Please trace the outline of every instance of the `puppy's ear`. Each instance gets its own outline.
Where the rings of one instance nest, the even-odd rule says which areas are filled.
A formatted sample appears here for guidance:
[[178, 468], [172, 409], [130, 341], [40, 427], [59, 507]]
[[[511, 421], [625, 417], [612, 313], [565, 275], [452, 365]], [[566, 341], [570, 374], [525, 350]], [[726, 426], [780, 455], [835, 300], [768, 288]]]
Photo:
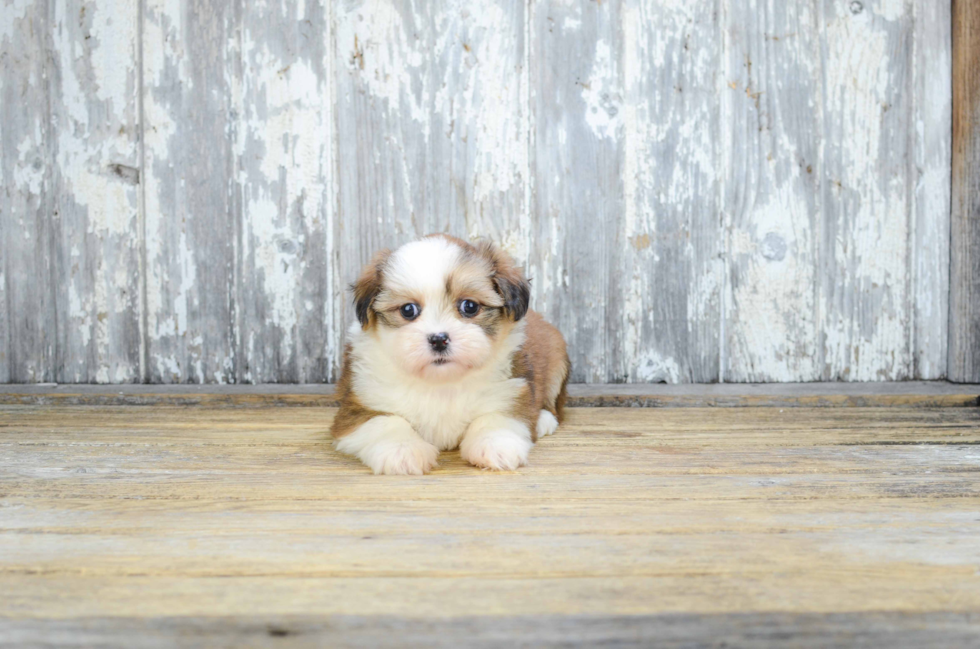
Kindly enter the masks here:
[[374, 324], [377, 315], [373, 309], [373, 304], [381, 290], [384, 270], [387, 261], [391, 254], [391, 250], [385, 249], [375, 254], [371, 261], [363, 268], [357, 281], [351, 285], [356, 314], [363, 329], [367, 329]]
[[530, 295], [530, 282], [525, 278], [521, 269], [516, 265], [511, 257], [490, 242], [482, 242], [476, 246], [478, 250], [490, 263], [493, 270], [492, 280], [496, 290], [504, 300], [504, 313], [516, 322], [522, 319], [526, 314], [529, 307]]

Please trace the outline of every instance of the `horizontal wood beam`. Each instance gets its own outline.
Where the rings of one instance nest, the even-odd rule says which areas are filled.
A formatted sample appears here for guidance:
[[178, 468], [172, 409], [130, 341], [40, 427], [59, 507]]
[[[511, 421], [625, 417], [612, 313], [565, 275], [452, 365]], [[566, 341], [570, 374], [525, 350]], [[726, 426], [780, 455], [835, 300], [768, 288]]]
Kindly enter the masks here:
[[[977, 407], [980, 385], [970, 385], [921, 381], [916, 382], [844, 383], [722, 384], [574, 384], [569, 386], [569, 407], [923, 407]], [[287, 406], [332, 407], [337, 404], [332, 384], [204, 385], [149, 385], [9, 384], [0, 386], [0, 405], [154, 405], [232, 407], [283, 407]]]

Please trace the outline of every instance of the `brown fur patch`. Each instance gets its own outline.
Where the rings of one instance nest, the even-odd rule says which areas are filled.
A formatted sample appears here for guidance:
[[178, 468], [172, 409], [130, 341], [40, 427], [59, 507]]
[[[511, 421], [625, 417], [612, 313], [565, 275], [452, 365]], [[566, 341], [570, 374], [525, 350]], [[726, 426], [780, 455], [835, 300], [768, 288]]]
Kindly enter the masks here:
[[351, 349], [349, 344], [345, 349], [341, 376], [337, 384], [337, 391], [340, 403], [338, 411], [333, 420], [330, 431], [332, 438], [338, 439], [352, 432], [371, 419], [378, 416], [384, 416], [388, 413], [371, 410], [362, 405], [354, 393], [352, 386], [353, 377], [350, 361]]
[[446, 280], [446, 288], [447, 296], [456, 304], [463, 299], [471, 299], [482, 305], [496, 307], [504, 306], [504, 301], [502, 297], [497, 291], [491, 275], [492, 269], [481, 260], [474, 259], [470, 261], [464, 261], [450, 273]]
[[566, 354], [565, 362], [566, 364], [565, 376], [561, 384], [558, 395], [555, 400], [553, 413], [560, 424], [564, 421], [564, 410], [567, 399], [567, 385], [569, 380], [570, 370], [570, 362]]
[[528, 311], [530, 299], [530, 284], [512, 258], [490, 241], [482, 241], [475, 247], [478, 254], [488, 261], [492, 269], [492, 278], [496, 291], [503, 299], [504, 303], [503, 307], [508, 317], [516, 322], [522, 319]]
[[391, 328], [397, 328], [410, 323], [397, 313], [397, 306], [396, 309], [386, 310], [375, 310], [375, 314], [379, 322], [385, 326]]
[[491, 339], [496, 338], [503, 325], [507, 323], [502, 309], [495, 307], [485, 307], [474, 317], [469, 319], [482, 328], [484, 332]]
[[390, 249], [383, 249], [377, 253], [363, 269], [357, 281], [351, 286], [353, 293], [356, 315], [363, 329], [367, 329], [375, 325], [377, 313], [374, 308], [374, 302], [382, 289], [385, 266], [391, 254]]
[[529, 381], [519, 394], [513, 405], [509, 415], [514, 418], [526, 424], [531, 433], [531, 438], [535, 443], [537, 439], [536, 423], [540, 410], [533, 407], [534, 397], [531, 381]]
[[559, 423], [563, 420], [567, 381], [570, 367], [565, 342], [560, 332], [535, 311], [528, 311], [525, 328], [526, 341], [515, 355], [512, 365], [512, 377], [525, 379], [528, 385], [527, 398], [519, 398], [511, 414], [522, 421], [529, 422], [533, 438], [536, 442], [536, 423], [542, 409], [554, 414]]
[[401, 307], [409, 303], [414, 303], [424, 310], [426, 302], [420, 297], [389, 292], [384, 287], [374, 302], [373, 309], [379, 321], [386, 326], [393, 328], [404, 326], [411, 323], [400, 314]]

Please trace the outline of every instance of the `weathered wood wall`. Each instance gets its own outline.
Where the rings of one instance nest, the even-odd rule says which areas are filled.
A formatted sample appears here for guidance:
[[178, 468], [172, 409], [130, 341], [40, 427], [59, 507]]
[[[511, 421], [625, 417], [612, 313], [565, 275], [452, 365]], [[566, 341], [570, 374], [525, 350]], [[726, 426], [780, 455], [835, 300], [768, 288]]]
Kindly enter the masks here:
[[980, 382], [980, 302], [980, 3], [962, 0], [955, 0], [953, 4], [953, 135], [951, 253], [950, 264], [950, 327], [948, 373], [950, 380], [965, 382]]
[[951, 6], [949, 0], [642, 0], [604, 1], [303, 0], [278, 3], [205, 0], [0, 0], [0, 382], [315, 382], [335, 379], [344, 326], [353, 317], [344, 288], [372, 252], [434, 230], [494, 237], [525, 263], [534, 281], [534, 305], [560, 325], [571, 345], [575, 381], [787, 381], [939, 378], [946, 375], [949, 278], [951, 115]]

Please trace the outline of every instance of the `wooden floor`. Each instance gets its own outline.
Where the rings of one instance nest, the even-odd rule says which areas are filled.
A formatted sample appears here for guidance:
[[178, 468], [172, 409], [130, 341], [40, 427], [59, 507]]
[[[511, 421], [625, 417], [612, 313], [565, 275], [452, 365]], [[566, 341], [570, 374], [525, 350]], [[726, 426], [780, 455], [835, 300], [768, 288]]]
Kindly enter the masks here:
[[567, 426], [532, 450], [531, 465], [511, 474], [480, 472], [446, 452], [434, 474], [420, 478], [377, 477], [331, 449], [325, 433], [335, 410], [328, 408], [54, 407], [9, 405], [0, 407], [0, 644], [14, 646], [401, 646], [472, 646], [586, 644], [681, 646], [980, 646], [980, 412], [979, 408], [572, 408]]

